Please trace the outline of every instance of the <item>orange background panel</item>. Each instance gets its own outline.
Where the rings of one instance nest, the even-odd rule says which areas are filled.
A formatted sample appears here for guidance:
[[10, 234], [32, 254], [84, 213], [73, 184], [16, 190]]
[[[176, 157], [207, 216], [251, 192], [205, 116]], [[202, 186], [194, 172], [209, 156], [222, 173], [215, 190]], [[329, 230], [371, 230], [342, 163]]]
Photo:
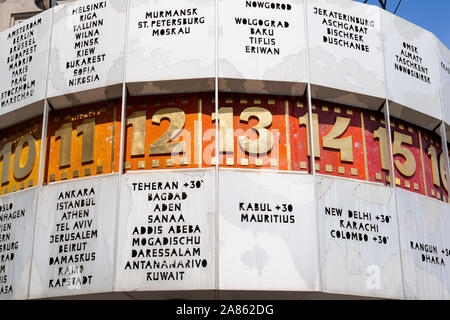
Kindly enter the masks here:
[[[126, 114], [127, 118], [137, 111], [146, 111], [145, 155], [131, 156], [132, 132], [133, 129], [131, 124], [126, 126], [125, 159], [124, 170], [153, 169], [196, 168], [204, 164], [202, 148], [202, 131], [206, 130], [206, 124], [201, 114], [207, 111], [210, 115], [211, 109], [211, 99], [213, 95], [201, 94], [181, 94], [177, 95], [164, 95], [141, 97], [128, 97]], [[185, 152], [177, 154], [149, 154], [149, 148], [155, 142], [166, 132], [169, 127], [170, 122], [168, 118], [162, 118], [159, 124], [152, 121], [152, 118], [155, 112], [164, 108], [180, 108], [185, 114], [185, 123], [182, 131], [173, 139], [167, 143], [185, 142]]]
[[[436, 134], [427, 130], [421, 129], [422, 149], [422, 153], [424, 162], [424, 166], [426, 186], [426, 192], [428, 196], [447, 202], [448, 194], [443, 185], [439, 170], [439, 157], [442, 152], [441, 138]], [[433, 183], [433, 178], [431, 156], [429, 156], [427, 150], [430, 145], [432, 145], [436, 148], [437, 154], [438, 168], [434, 169], [438, 171], [439, 178], [439, 187]]]
[[309, 172], [311, 171], [310, 157], [308, 154], [308, 150], [307, 146], [309, 133], [305, 125], [299, 125], [299, 118], [306, 115], [308, 112], [308, 107], [306, 98], [299, 98], [297, 99], [291, 99], [289, 103], [289, 131], [291, 156], [290, 157], [292, 170]]
[[380, 127], [384, 129], [386, 133], [386, 142], [387, 148], [385, 151], [389, 156], [389, 162], [388, 166], [390, 166], [390, 161], [388, 136], [388, 132], [387, 132], [383, 113], [366, 110], [362, 111], [364, 118], [364, 122], [366, 149], [366, 154], [368, 177], [368, 181], [383, 183], [386, 185], [390, 184], [389, 170], [383, 170], [381, 163], [381, 145], [379, 139], [375, 139], [374, 132]]
[[215, 111], [215, 102], [214, 93], [203, 93], [198, 96], [202, 101], [202, 167], [212, 166], [214, 165], [213, 160], [215, 156], [216, 138], [215, 136], [216, 132], [216, 122], [212, 120], [212, 115]]
[[[102, 102], [51, 112], [49, 116], [47, 139], [46, 165], [45, 176], [45, 183], [88, 176], [117, 172], [120, 147], [120, 125], [121, 103], [120, 99]], [[83, 135], [77, 133], [77, 127], [82, 124], [84, 120], [90, 118], [95, 118], [94, 139], [94, 160], [86, 163], [82, 163]], [[72, 133], [70, 165], [63, 167], [59, 166], [60, 156], [61, 138], [55, 139], [55, 133], [63, 124], [72, 122]]]
[[[320, 160], [316, 158], [316, 173], [366, 180], [366, 176], [364, 156], [364, 152], [363, 135], [361, 123], [361, 111], [357, 109], [348, 107], [341, 105], [332, 103], [313, 100], [313, 113], [318, 113], [320, 144]], [[337, 139], [341, 139], [352, 136], [353, 158], [353, 162], [341, 161], [341, 154], [340, 150], [336, 149], [327, 148], [323, 146], [323, 137], [327, 135], [332, 129], [338, 116], [351, 119], [347, 130]], [[339, 173], [339, 167], [343, 167], [345, 174]], [[331, 166], [332, 172], [327, 172], [327, 166]], [[321, 167], [317, 171], [317, 163]], [[352, 175], [352, 168], [354, 173]]]
[[414, 174], [410, 177], [405, 176], [400, 173], [395, 165], [395, 161], [398, 159], [401, 163], [404, 163], [405, 159], [402, 155], [397, 155], [393, 154], [394, 165], [395, 171], [396, 180], [395, 182], [397, 187], [407, 190], [425, 195], [425, 189], [423, 175], [423, 169], [422, 162], [420, 154], [419, 132], [417, 127], [400, 120], [391, 117], [390, 121], [391, 123], [391, 136], [394, 141], [394, 132], [397, 131], [412, 137], [412, 145], [402, 144], [403, 147], [409, 149], [414, 156], [415, 161], [416, 165], [416, 170]]
[[[286, 126], [286, 103], [288, 103], [288, 99], [280, 96], [262, 95], [224, 94], [219, 94], [219, 108], [224, 107], [233, 107], [234, 149], [234, 154], [221, 152], [219, 159], [220, 166], [225, 167], [233, 167], [259, 169], [260, 168], [280, 170], [288, 170], [287, 153]], [[238, 141], [238, 136], [247, 136], [250, 140], [254, 140], [258, 139], [258, 133], [251, 128], [259, 124], [258, 118], [251, 116], [248, 122], [240, 120], [241, 113], [248, 107], [258, 107], [266, 109], [272, 114], [272, 124], [264, 128], [273, 133], [274, 143], [273, 148], [266, 154], [251, 154], [245, 151], [240, 145]], [[261, 161], [261, 165], [257, 164], [256, 160]]]
[[[10, 161], [10, 166], [8, 170], [9, 182], [0, 186], [0, 195], [10, 193], [19, 190], [37, 185], [38, 181], [39, 164], [41, 144], [42, 126], [42, 116], [39, 116], [32, 119], [11, 127], [0, 130], [0, 150], [2, 150], [8, 142], [12, 142], [12, 145]], [[14, 154], [18, 143], [22, 138], [28, 134], [32, 135], [36, 141], [36, 154], [31, 172], [27, 176], [22, 179], [15, 178], [13, 171]], [[28, 158], [29, 147], [27, 143], [25, 145], [20, 156], [20, 166], [24, 167]], [[4, 174], [3, 170], [3, 166], [5, 159], [0, 159], [0, 177]]]

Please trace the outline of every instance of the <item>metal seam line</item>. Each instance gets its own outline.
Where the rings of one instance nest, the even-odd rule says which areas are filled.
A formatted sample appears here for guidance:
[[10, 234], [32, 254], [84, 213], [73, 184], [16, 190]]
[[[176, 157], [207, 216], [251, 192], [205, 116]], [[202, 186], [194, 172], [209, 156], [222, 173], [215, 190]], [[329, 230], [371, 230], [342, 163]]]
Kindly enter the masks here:
[[219, 31], [218, 33], [219, 0], [215, 0], [215, 47], [214, 51], [215, 55], [214, 57], [215, 65], [215, 78], [214, 82], [215, 106], [214, 105], [216, 117], [215, 126], [215, 156], [216, 160], [215, 165], [215, 246], [214, 250], [215, 254], [215, 263], [216, 269], [214, 273], [215, 277], [215, 299], [218, 300], [219, 298], [219, 287], [220, 283], [219, 278], [219, 270], [220, 266], [219, 255], [219, 230], [220, 232], [219, 223], [219, 157], [219, 140], [220, 138], [218, 128], [218, 114], [219, 95], [218, 90], [219, 90], [218, 73], [218, 48], [219, 44], [218, 37]]
[[[318, 286], [319, 291], [322, 291], [322, 273], [321, 262], [319, 228], [319, 214], [318, 210], [317, 187], [316, 181], [315, 158], [314, 141], [312, 113], [311, 89], [310, 74], [310, 67], [309, 44], [309, 32], [307, 20], [308, 20], [308, 12], [307, 1], [304, 1], [304, 23], [306, 39], [305, 40], [306, 49], [307, 79], [307, 99], [308, 109], [309, 133], [308, 131], [310, 142], [310, 167], [312, 171], [313, 189], [313, 202], [315, 215], [316, 233], [317, 263], [318, 261]], [[320, 141], [319, 146], [320, 148]]]
[[[440, 80], [439, 71], [438, 72], [438, 87], [440, 88], [439, 92], [439, 96], [441, 105], [441, 114], [442, 120], [440, 126], [441, 126], [440, 131], [441, 134], [442, 152], [445, 152], [445, 157], [446, 161], [445, 162], [446, 169], [447, 175], [446, 173], [447, 187], [447, 203], [450, 203], [450, 161], [448, 148], [447, 143], [448, 143], [446, 133], [445, 123], [446, 115], [444, 101], [442, 94], [442, 85]], [[437, 54], [438, 50], [437, 43], [438, 40], [436, 36], [433, 36], [434, 40], [435, 54], [435, 62], [439, 69], [439, 60]]]
[[113, 263], [113, 270], [112, 275], [113, 281], [112, 285], [113, 291], [116, 291], [117, 270], [118, 244], [118, 239], [120, 224], [119, 225], [120, 211], [120, 198], [121, 192], [123, 164], [124, 152], [124, 140], [126, 139], [125, 128], [126, 121], [125, 120], [127, 99], [126, 82], [127, 53], [128, 47], [128, 38], [129, 16], [129, 12], [130, 0], [126, 0], [126, 16], [124, 42], [124, 57], [123, 68], [122, 91], [121, 121], [119, 156], [118, 162], [119, 164], [117, 179], [118, 186], [117, 187], [116, 217], [115, 226], [114, 242]]
[[[45, 87], [44, 106], [42, 123], [41, 134], [41, 138], [40, 155], [38, 177], [37, 185], [35, 190], [36, 194], [34, 201], [33, 223], [32, 234], [32, 240], [30, 260], [28, 285], [27, 292], [27, 299], [30, 299], [31, 281], [32, 277], [34, 249], [35, 244], [34, 243], [37, 222], [38, 204], [38, 193], [43, 184], [43, 177], [45, 165], [44, 164], [45, 160], [46, 140], [47, 136], [48, 118], [49, 106], [47, 98], [48, 84], [48, 80], [50, 61], [51, 40], [52, 36], [52, 28], [50, 28], [49, 35], [48, 45], [49, 51], [47, 55], [46, 68], [47, 70], [45, 80], [46, 82]], [[54, 11], [55, 10], [51, 10], [50, 18], [51, 26], [53, 25]]]
[[[397, 227], [398, 239], [399, 257], [400, 261], [400, 269], [402, 281], [402, 292], [403, 298], [405, 298], [406, 292], [404, 281], [404, 274], [402, 252], [400, 228], [400, 217], [397, 194], [396, 190], [395, 177], [395, 170], [393, 158], [394, 156], [393, 151], [391, 130], [390, 119], [390, 111], [388, 95], [387, 79], [386, 60], [384, 44], [384, 36], [382, 31], [381, 34], [381, 40], [382, 46], [384, 71], [385, 87], [385, 110], [384, 114], [385, 120], [385, 126], [387, 131], [388, 143], [388, 148], [390, 163], [390, 187], [392, 188], [394, 196], [394, 206], [396, 214]], [[382, 14], [380, 10], [379, 13], [380, 29], [382, 24]]]

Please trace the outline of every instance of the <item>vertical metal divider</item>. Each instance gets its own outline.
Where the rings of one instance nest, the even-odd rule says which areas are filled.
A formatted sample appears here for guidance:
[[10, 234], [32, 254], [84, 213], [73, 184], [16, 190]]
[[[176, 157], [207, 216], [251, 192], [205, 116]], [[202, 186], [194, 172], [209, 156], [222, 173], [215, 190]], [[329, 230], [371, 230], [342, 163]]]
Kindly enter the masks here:
[[[389, 101], [386, 97], [385, 104], [385, 118], [386, 128], [388, 135], [387, 135], [389, 143], [388, 146], [389, 150], [390, 164], [390, 181], [391, 186], [390, 186], [393, 190], [397, 224], [398, 241], [399, 249], [399, 254], [401, 271], [402, 283], [402, 289], [403, 299], [405, 299], [405, 281], [403, 268], [402, 249], [401, 240], [400, 219], [399, 215], [400, 215], [398, 203], [396, 183], [395, 167], [394, 167], [392, 139], [391, 134], [390, 116]], [[387, 96], [387, 90], [386, 93]]]
[[124, 148], [126, 136], [125, 130], [126, 118], [125, 120], [126, 112], [127, 95], [126, 84], [126, 75], [127, 59], [128, 39], [130, 0], [126, 0], [126, 19], [125, 24], [124, 47], [122, 89], [121, 122], [119, 156], [118, 163], [119, 163], [117, 179], [116, 209], [114, 242], [112, 287], [112, 292], [116, 292], [117, 267], [118, 261], [117, 262], [118, 254], [118, 239], [120, 228], [119, 220], [120, 214], [122, 177], [123, 172]]
[[37, 223], [38, 205], [38, 198], [40, 190], [43, 186], [46, 152], [47, 131], [48, 123], [49, 103], [47, 98], [48, 90], [48, 82], [50, 61], [51, 49], [51, 44], [53, 25], [54, 14], [54, 10], [52, 7], [50, 17], [50, 27], [48, 43], [48, 51], [46, 65], [46, 69], [44, 102], [44, 106], [42, 123], [41, 134], [41, 144], [40, 149], [39, 162], [38, 181], [36, 187], [36, 193], [34, 201], [34, 212], [32, 213], [34, 217], [33, 222], [32, 234], [31, 236], [32, 240], [30, 260], [29, 273], [28, 285], [27, 292], [27, 299], [30, 299], [31, 282], [34, 252], [36, 227]]
[[46, 97], [45, 97], [42, 123], [41, 136], [41, 144], [39, 162], [38, 180], [37, 185], [39, 187], [43, 186], [44, 175], [45, 165], [43, 165], [45, 161], [46, 153], [46, 149], [48, 120], [49, 107], [49, 103]]
[[[439, 95], [441, 106], [441, 111], [442, 121], [440, 127], [440, 131], [442, 147], [442, 152], [444, 152], [446, 161], [445, 162], [446, 171], [447, 189], [447, 204], [450, 204], [450, 164], [449, 153], [447, 143], [448, 143], [446, 135], [445, 125], [446, 113], [444, 101], [442, 94], [443, 87], [440, 80], [439, 71], [438, 76]], [[439, 69], [439, 61], [437, 53], [438, 52], [437, 41], [438, 41], [435, 35], [434, 37], [435, 57], [437, 65]]]
[[219, 45], [218, 36], [219, 0], [215, 0], [215, 38], [214, 59], [215, 63], [214, 68], [215, 68], [214, 93], [214, 99], [216, 119], [215, 124], [215, 195], [215, 246], [214, 250], [215, 254], [215, 296], [215, 300], [219, 300], [220, 296], [219, 291], [219, 284], [220, 286], [219, 277], [220, 277], [219, 270], [219, 234], [220, 230], [219, 223], [219, 154], [219, 140], [220, 138], [218, 129], [219, 101], [219, 91], [218, 70], [219, 66], [218, 61], [218, 47]]
[[449, 153], [447, 143], [448, 143], [446, 135], [445, 125], [445, 121], [442, 121], [440, 127], [442, 150], [445, 154], [445, 158], [446, 160], [444, 165], [445, 165], [446, 174], [447, 186], [447, 199], [446, 203], [450, 206], [450, 190], [449, 192], [450, 186], [450, 171], [449, 167], [450, 167]]
[[394, 156], [393, 152], [392, 139], [390, 119], [390, 113], [388, 92], [387, 75], [386, 64], [385, 45], [384, 36], [382, 28], [383, 21], [381, 8], [379, 10], [380, 32], [381, 36], [384, 68], [385, 90], [385, 109], [384, 115], [387, 133], [388, 143], [388, 153], [390, 161], [390, 178], [389, 182], [394, 194], [394, 204], [396, 215], [397, 227], [398, 241], [399, 253], [400, 265], [400, 269], [402, 281], [402, 291], [403, 299], [405, 299], [405, 284], [403, 267], [402, 250], [401, 242], [400, 223], [398, 204], [397, 194], [396, 189], [396, 180], [394, 162], [393, 158]]
[[[315, 143], [314, 141], [312, 111], [311, 85], [310, 76], [310, 66], [309, 43], [308, 13], [307, 0], [304, 0], [304, 19], [306, 42], [306, 52], [307, 74], [307, 98], [308, 112], [309, 130], [310, 160], [310, 167], [312, 171], [313, 183], [313, 200], [315, 216], [316, 232], [316, 241], [318, 269], [318, 273], [319, 291], [323, 291], [322, 278], [321, 256], [320, 252], [319, 221], [318, 199], [317, 196], [316, 173], [315, 166], [315, 148], [314, 150]], [[319, 142], [319, 148], [320, 146], [320, 140]]]

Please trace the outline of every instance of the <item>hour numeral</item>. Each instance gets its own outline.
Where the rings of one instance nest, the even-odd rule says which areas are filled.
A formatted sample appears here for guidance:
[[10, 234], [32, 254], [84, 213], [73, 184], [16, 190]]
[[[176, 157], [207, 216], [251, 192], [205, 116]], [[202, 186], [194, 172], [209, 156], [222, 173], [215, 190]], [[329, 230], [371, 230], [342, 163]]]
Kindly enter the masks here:
[[[186, 118], [185, 114], [180, 108], [164, 108], [155, 112], [152, 118], [152, 123], [160, 124], [163, 119], [168, 119], [170, 123], [168, 128], [162, 136], [149, 146], [149, 155], [181, 153], [185, 152], [185, 142], [170, 142], [180, 134], [184, 127]], [[131, 156], [145, 155], [146, 112], [147, 111], [135, 111], [127, 118], [127, 125], [132, 125], [131, 144]]]
[[[218, 109], [219, 132], [219, 152], [227, 152], [234, 153], [234, 143], [233, 120], [233, 109], [230, 107], [222, 107]], [[215, 112], [212, 117], [215, 121]]]
[[433, 182], [433, 184], [439, 187], [440, 187], [440, 181], [438, 165], [437, 151], [435, 147], [432, 145], [431, 145], [428, 147], [427, 154], [430, 156], [432, 176]]
[[[340, 150], [341, 161], [353, 162], [353, 155], [352, 138], [351, 136], [344, 138], [337, 138], [342, 135], [343, 135], [348, 128], [350, 123], [350, 118], [337, 117], [334, 125], [328, 134], [323, 137], [323, 147]], [[315, 158], [320, 158], [321, 154], [320, 152], [319, 135], [319, 126], [318, 115], [313, 113], [312, 115], [313, 127], [312, 131], [314, 143], [314, 154]], [[307, 133], [309, 132], [309, 127], [308, 112], [306, 114], [299, 118], [299, 126], [305, 125]], [[309, 134], [307, 134], [307, 152], [309, 156], [311, 154], [310, 147], [310, 141]]]
[[185, 141], [177, 142], [169, 142], [178, 136], [183, 129], [185, 122], [185, 113], [181, 109], [177, 108], [164, 108], [155, 112], [152, 118], [152, 122], [155, 123], [160, 124], [161, 120], [167, 118], [170, 123], [168, 128], [164, 134], [156, 141], [150, 145], [149, 150], [150, 155], [162, 154], [181, 153], [185, 152]]
[[[31, 135], [26, 135], [19, 141], [16, 147], [14, 152], [13, 169], [13, 174], [15, 178], [19, 180], [24, 178], [30, 174], [34, 166], [35, 161], [37, 152], [36, 147], [36, 142], [35, 138]], [[12, 151], [12, 143], [8, 142], [3, 148], [0, 152], [0, 159], [3, 159], [1, 182], [2, 185], [9, 182], [9, 176], [10, 162]], [[23, 167], [21, 161], [22, 153], [26, 145], [28, 146], [28, 151], [26, 160]]]
[[[319, 134], [318, 115], [313, 113], [312, 115], [313, 127], [313, 132], [314, 138], [313, 136], [314, 144], [314, 153], [316, 158], [320, 158]], [[310, 148], [309, 125], [308, 113], [307, 113], [301, 117], [299, 117], [299, 124], [300, 126], [304, 125], [306, 127], [307, 137], [307, 153], [309, 157], [311, 154]]]
[[0, 152], [0, 160], [3, 159], [2, 170], [1, 181], [1, 185], [7, 184], [9, 181], [9, 174], [10, 162], [12, 150], [12, 142], [9, 142], [5, 144], [3, 148]]
[[350, 118], [336, 117], [335, 123], [333, 127], [327, 135], [323, 137], [323, 147], [340, 150], [341, 161], [353, 162], [353, 156], [352, 137], [350, 136], [343, 138], [338, 139], [339, 136], [343, 135], [349, 126], [350, 122]]
[[[259, 139], [251, 140], [245, 135], [237, 138], [240, 147], [246, 152], [250, 154], [265, 154], [272, 150], [274, 145], [274, 140], [273, 133], [267, 129], [272, 123], [272, 115], [269, 110], [261, 107], [248, 107], [241, 112], [240, 116], [240, 120], [247, 123], [251, 117], [256, 117], [258, 120], [258, 124], [251, 128], [256, 131]], [[219, 140], [219, 151], [234, 153], [234, 141], [233, 110], [229, 107], [221, 107], [218, 112], [219, 130], [220, 139]], [[216, 118], [215, 114], [212, 117], [214, 121]]]
[[394, 162], [396, 167], [401, 174], [407, 177], [413, 176], [416, 170], [416, 162], [413, 153], [409, 149], [405, 147], [401, 144], [412, 145], [412, 137], [408, 135], [396, 131], [394, 132], [393, 153], [395, 155], [401, 155], [405, 160], [403, 163], [397, 159]]
[[384, 170], [389, 170], [390, 168], [390, 160], [388, 150], [388, 141], [386, 128], [382, 127], [378, 127], [374, 132], [374, 139], [378, 139], [379, 141], [379, 148], [381, 164], [381, 168]]
[[70, 164], [71, 151], [72, 129], [72, 123], [70, 122], [62, 125], [59, 129], [55, 131], [55, 140], [60, 139], [60, 148], [59, 163], [59, 167], [63, 167], [71, 165]]
[[[83, 163], [90, 162], [94, 160], [94, 142], [95, 122], [95, 118], [88, 118], [83, 121], [82, 124], [78, 125], [76, 129], [77, 131], [77, 135], [82, 135], [82, 157], [81, 162]], [[72, 122], [69, 122], [62, 125], [59, 129], [55, 131], [55, 140], [60, 139], [60, 148], [59, 167], [69, 166], [71, 162], [72, 129], [73, 127]]]
[[95, 118], [89, 118], [82, 121], [84, 122], [77, 127], [77, 134], [83, 136], [82, 141], [82, 163], [90, 162], [94, 160], [94, 138], [95, 122]]
[[259, 138], [255, 140], [251, 140], [246, 136], [242, 136], [238, 137], [238, 142], [242, 149], [251, 154], [264, 154], [268, 152], [273, 148], [274, 141], [273, 134], [265, 127], [269, 127], [272, 123], [272, 114], [267, 109], [259, 107], [249, 107], [242, 111], [240, 116], [240, 120], [247, 122], [253, 116], [258, 118], [258, 124], [251, 129], [255, 130], [258, 134]]
[[131, 156], [145, 155], [145, 138], [146, 116], [146, 111], [135, 111], [129, 116], [127, 120], [127, 125], [132, 125], [131, 146]]

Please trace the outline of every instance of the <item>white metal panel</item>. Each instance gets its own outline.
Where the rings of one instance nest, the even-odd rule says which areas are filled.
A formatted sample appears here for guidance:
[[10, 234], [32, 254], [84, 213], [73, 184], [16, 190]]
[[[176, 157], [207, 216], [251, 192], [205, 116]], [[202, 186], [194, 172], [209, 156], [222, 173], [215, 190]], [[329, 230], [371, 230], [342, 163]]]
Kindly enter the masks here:
[[49, 51], [50, 30], [52, 23], [52, 11], [48, 10], [37, 15], [23, 22], [0, 33], [0, 128], [6, 127], [18, 122], [31, 118], [39, 114], [43, 113], [43, 101], [45, 95], [47, 72], [47, 63]]
[[0, 197], [0, 295], [0, 299], [26, 299], [28, 295], [28, 290], [30, 271], [33, 240], [32, 236], [33, 232], [35, 200], [36, 196], [36, 187], [31, 190], [21, 191], [11, 195]]
[[[173, 0], [169, 1], [157, 0], [142, 0], [140, 1], [130, 1], [129, 16], [127, 60], [126, 80], [131, 94], [136, 95], [151, 93], [159, 93], [201, 91], [213, 88], [215, 72], [215, 1], [187, 0]], [[177, 80], [185, 80], [178, 83]]]
[[116, 198], [118, 177], [112, 175], [51, 184], [39, 189], [38, 200], [36, 229], [35, 233], [31, 280], [30, 298], [37, 298], [74, 295], [112, 291], [113, 285], [114, 250], [116, 215]]
[[436, 38], [436, 50], [438, 62], [439, 75], [440, 83], [440, 91], [442, 100], [443, 116], [446, 123], [450, 125], [450, 52], [439, 39]]
[[390, 109], [391, 115], [429, 129], [434, 129], [442, 117], [439, 94], [438, 73], [434, 40], [433, 34], [409, 22], [386, 11], [382, 11], [382, 26], [384, 43], [387, 89], [387, 96], [391, 100]]
[[303, 0], [288, 0], [281, 3], [275, 2], [229, 0], [222, 0], [218, 1], [219, 9], [219, 30], [218, 49], [220, 89], [229, 91], [275, 93], [303, 94], [307, 80], [307, 61], [305, 21]]
[[52, 104], [56, 108], [68, 107], [90, 102], [103, 100], [117, 97], [121, 95], [122, 91], [125, 36], [126, 26], [126, 1], [118, 0], [83, 0], [54, 7], [54, 20], [52, 32], [50, 63], [48, 86], [48, 96]]
[[380, 11], [377, 7], [358, 3], [353, 1], [321, 0], [307, 0], [307, 14], [310, 66], [310, 79], [312, 86], [312, 96], [326, 100], [361, 106], [372, 109], [378, 109], [386, 95], [382, 36]]
[[393, 189], [391, 188], [368, 183], [318, 176], [317, 181], [317, 189], [321, 266], [323, 291], [336, 293], [402, 299], [403, 293], [397, 219], [395, 209], [395, 201]]
[[118, 237], [116, 291], [184, 290], [206, 290], [215, 288], [215, 182], [213, 170], [182, 170], [141, 173], [128, 173], [123, 176], [121, 193]]
[[400, 233], [405, 292], [405, 299], [450, 299], [450, 206], [444, 202], [414, 193], [397, 189]]
[[219, 272], [219, 289], [228, 290], [318, 291], [319, 287], [318, 248], [317, 241], [312, 176], [300, 174], [282, 174], [263, 172], [221, 170], [219, 178]]

